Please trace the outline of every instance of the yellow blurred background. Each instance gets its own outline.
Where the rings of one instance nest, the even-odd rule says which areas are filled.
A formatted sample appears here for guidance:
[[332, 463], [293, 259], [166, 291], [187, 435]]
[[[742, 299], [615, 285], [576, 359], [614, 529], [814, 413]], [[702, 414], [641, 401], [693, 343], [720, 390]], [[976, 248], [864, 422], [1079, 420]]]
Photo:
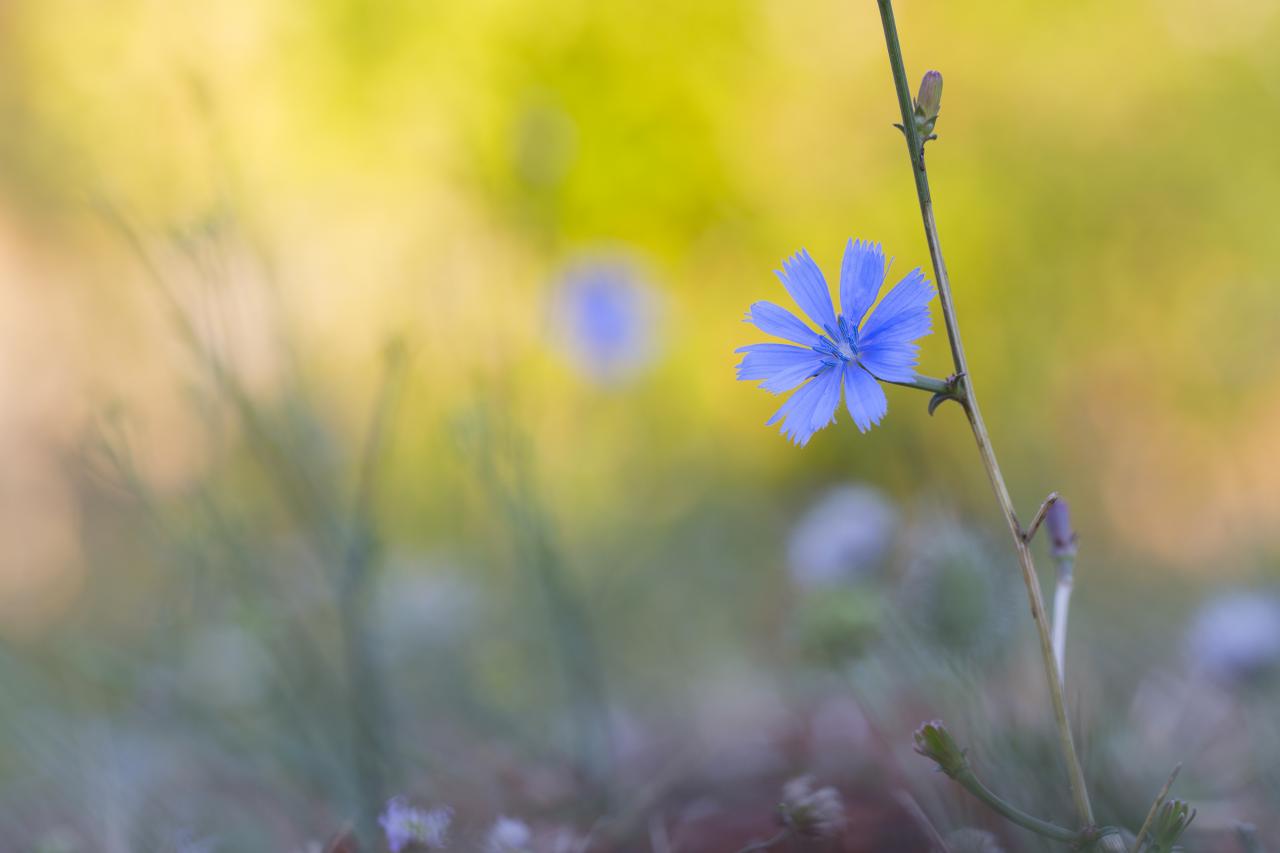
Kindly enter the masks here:
[[[86, 507], [76, 496], [74, 455], [104, 411], [125, 412], [142, 469], [162, 493], [182, 493], [214, 459], [186, 391], [194, 372], [139, 258], [111, 222], [126, 219], [177, 282], [215, 266], [217, 286], [184, 285], [258, 390], [269, 397], [282, 362], [293, 358], [351, 436], [359, 436], [386, 340], [402, 335], [415, 354], [395, 494], [417, 496], [394, 512], [399, 529], [427, 541], [484, 525], [448, 512], [462, 476], [450, 458], [449, 419], [485, 397], [530, 436], [538, 470], [567, 529], [582, 537], [678, 515], [691, 503], [746, 490], [769, 507], [829, 479], [867, 477], [901, 496], [930, 491], [987, 513], [985, 486], [957, 410], [927, 417], [915, 391], [891, 389], [889, 419], [865, 437], [843, 424], [799, 451], [761, 424], [778, 401], [732, 379], [733, 348], [759, 337], [738, 321], [750, 301], [783, 298], [772, 273], [784, 256], [807, 246], [830, 276], [850, 235], [883, 241], [898, 274], [927, 262], [874, 3], [327, 0], [206, 3], [10, 0], [0, 7], [0, 413], [0, 621], [6, 634], [40, 636], [74, 608], [89, 558]], [[1028, 513], [1051, 487], [1072, 498], [1091, 559], [1120, 571], [1226, 576], [1274, 566], [1280, 517], [1280, 334], [1280, 246], [1272, 209], [1280, 178], [1273, 134], [1280, 125], [1280, 13], [1270, 1], [1058, 4], [906, 2], [897, 10], [911, 76], [939, 68], [946, 78], [942, 118], [928, 153], [943, 240], [977, 385], [1019, 505]], [[660, 298], [657, 357], [640, 375], [603, 387], [576, 372], [548, 338], [545, 306], [559, 269], [600, 251], [630, 258]], [[197, 262], [171, 246], [190, 233], [212, 234], [210, 257]], [[947, 372], [941, 333], [925, 341], [924, 372]]]

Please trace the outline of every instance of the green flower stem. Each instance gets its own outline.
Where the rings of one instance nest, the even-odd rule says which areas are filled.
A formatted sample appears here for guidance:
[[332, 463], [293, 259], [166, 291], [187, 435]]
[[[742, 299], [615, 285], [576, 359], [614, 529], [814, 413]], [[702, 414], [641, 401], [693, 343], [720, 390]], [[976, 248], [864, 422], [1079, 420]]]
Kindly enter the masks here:
[[1039, 638], [1042, 658], [1051, 696], [1060, 748], [1079, 819], [1084, 826], [1091, 826], [1094, 822], [1083, 773], [1075, 748], [1039, 585], [1032, 557], [995, 455], [977, 401], [961, 341], [947, 272], [941, 251], [924, 161], [923, 150], [913, 119], [913, 106], [890, 0], [877, 0], [882, 21], [893, 78], [897, 94], [925, 232], [935, 273], [935, 278], [962, 401], [986, 471], [1008, 526], [1022, 572]]
[[1011, 822], [1046, 838], [1065, 843], [1075, 843], [1081, 840], [1080, 834], [1060, 826], [1039, 819], [1016, 808], [988, 789], [977, 777], [971, 769], [965, 769], [954, 776], [955, 781], [988, 806]]
[[931, 377], [917, 375], [912, 382], [895, 382], [891, 380], [881, 380], [888, 383], [930, 392], [942, 394], [952, 394], [956, 391], [954, 383], [944, 380]]

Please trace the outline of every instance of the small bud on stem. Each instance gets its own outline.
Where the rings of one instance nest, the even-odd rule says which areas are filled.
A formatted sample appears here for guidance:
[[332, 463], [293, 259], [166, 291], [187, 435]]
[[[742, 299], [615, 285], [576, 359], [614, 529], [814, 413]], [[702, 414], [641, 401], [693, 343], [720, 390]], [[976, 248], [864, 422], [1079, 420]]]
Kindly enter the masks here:
[[934, 128], [940, 113], [940, 107], [943, 83], [942, 75], [937, 70], [930, 70], [924, 75], [915, 100], [913, 118], [922, 149], [925, 142], [936, 138]]
[[[913, 153], [913, 159], [917, 154], [922, 155], [924, 143], [937, 138], [933, 130], [939, 116], [943, 81], [942, 75], [937, 70], [930, 70], [923, 77], [916, 97], [912, 103], [911, 121], [919, 141], [920, 151]], [[902, 124], [895, 124], [910, 140], [910, 135]]]
[[934, 120], [939, 116], [943, 81], [942, 75], [937, 70], [930, 70], [923, 77], [915, 103], [916, 114], [926, 119]]
[[939, 770], [954, 778], [968, 768], [968, 762], [964, 751], [949, 733], [941, 721], [937, 720], [923, 724], [914, 734], [915, 752], [935, 762]]
[[1076, 556], [1077, 535], [1072, 527], [1069, 508], [1065, 499], [1059, 498], [1050, 505], [1045, 515], [1045, 525], [1050, 537], [1051, 555], [1056, 559]]

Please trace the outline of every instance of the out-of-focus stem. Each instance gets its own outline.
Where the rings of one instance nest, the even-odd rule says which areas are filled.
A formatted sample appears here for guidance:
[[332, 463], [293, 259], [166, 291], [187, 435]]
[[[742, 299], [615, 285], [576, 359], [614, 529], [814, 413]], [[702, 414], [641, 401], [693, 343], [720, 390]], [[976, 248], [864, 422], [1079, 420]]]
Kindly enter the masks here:
[[1021, 569], [1039, 639], [1041, 655], [1050, 691], [1061, 752], [1079, 819], [1084, 826], [1093, 826], [1094, 819], [1067, 715], [1064, 696], [1034, 563], [988, 435], [968, 371], [952, 298], [949, 279], [941, 250], [924, 160], [923, 148], [913, 120], [913, 106], [894, 18], [891, 0], [877, 0], [884, 31], [889, 58], [926, 237], [933, 265], [938, 293], [963, 404], [986, 472], [1009, 529]]
[[913, 381], [907, 382], [902, 382], [890, 380], [880, 380], [888, 383], [930, 392], [937, 394], [949, 394], [955, 391], [955, 383], [946, 380], [917, 375]]
[[1079, 833], [1039, 819], [1016, 808], [987, 788], [969, 768], [953, 776], [959, 784], [988, 806], [1011, 822], [1023, 827], [1041, 836], [1065, 843], [1074, 843], [1080, 839]]
[[1054, 655], [1058, 668], [1060, 680], [1065, 680], [1065, 651], [1071, 594], [1073, 589], [1073, 572], [1074, 560], [1071, 556], [1057, 559], [1057, 584], [1055, 590], [1052, 629], [1052, 642]]

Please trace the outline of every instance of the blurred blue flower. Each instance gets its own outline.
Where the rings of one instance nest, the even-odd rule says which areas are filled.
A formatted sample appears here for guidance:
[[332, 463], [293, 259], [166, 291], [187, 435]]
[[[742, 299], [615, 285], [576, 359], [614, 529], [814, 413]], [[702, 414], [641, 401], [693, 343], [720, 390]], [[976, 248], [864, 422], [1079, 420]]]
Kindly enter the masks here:
[[388, 803], [386, 809], [378, 820], [386, 835], [388, 848], [394, 853], [399, 853], [411, 844], [416, 844], [429, 849], [444, 849], [447, 845], [447, 838], [453, 811], [446, 806], [426, 811], [410, 807], [402, 797], [394, 797]]
[[1188, 637], [1189, 650], [1196, 665], [1211, 678], [1223, 684], [1240, 684], [1255, 680], [1280, 668], [1280, 601], [1270, 596], [1249, 592], [1232, 592], [1220, 596], [1204, 605], [1195, 618]]
[[834, 421], [842, 387], [848, 412], [862, 433], [881, 420], [887, 410], [887, 399], [877, 380], [893, 382], [913, 382], [918, 353], [916, 340], [932, 331], [928, 303], [935, 291], [918, 267], [906, 275], [867, 316], [881, 289], [887, 271], [881, 245], [850, 240], [845, 250], [840, 277], [841, 313], [837, 317], [826, 281], [813, 259], [803, 250], [785, 262], [778, 276], [796, 303], [824, 333], [816, 332], [791, 312], [769, 301], [753, 303], [746, 319], [765, 332], [800, 345], [770, 343], [749, 345], [735, 350], [746, 355], [737, 367], [739, 380], [761, 380], [761, 387], [776, 394], [801, 386], [765, 425], [782, 420], [782, 433], [803, 447], [816, 431]]
[[579, 370], [592, 380], [607, 384], [631, 378], [652, 362], [655, 352], [656, 299], [653, 292], [629, 263], [616, 259], [583, 261], [568, 269], [554, 296], [553, 317], [555, 336]]

